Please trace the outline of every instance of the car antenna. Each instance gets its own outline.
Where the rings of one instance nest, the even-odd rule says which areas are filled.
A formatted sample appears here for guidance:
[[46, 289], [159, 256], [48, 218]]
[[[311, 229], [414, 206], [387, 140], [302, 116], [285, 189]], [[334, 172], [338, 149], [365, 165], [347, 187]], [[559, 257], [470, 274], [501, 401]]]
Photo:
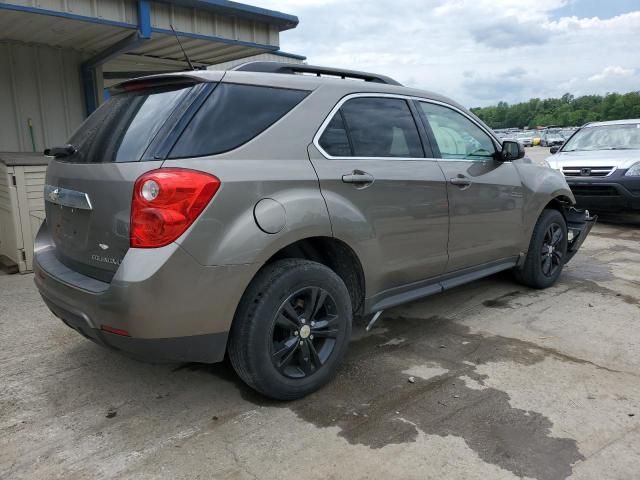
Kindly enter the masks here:
[[184, 49], [179, 37], [172, 24], [170, 24], [170, 27], [174, 34], [178, 43], [191, 70], [196, 70], [191, 61], [189, 57]]

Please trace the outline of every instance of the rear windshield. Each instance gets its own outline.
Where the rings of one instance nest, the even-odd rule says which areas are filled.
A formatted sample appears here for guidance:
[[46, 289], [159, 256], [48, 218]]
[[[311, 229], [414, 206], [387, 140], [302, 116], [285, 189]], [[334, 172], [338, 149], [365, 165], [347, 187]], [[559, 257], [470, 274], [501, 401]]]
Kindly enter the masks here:
[[298, 104], [308, 95], [308, 91], [248, 85], [222, 83], [209, 96], [187, 126], [171, 152], [169, 158], [195, 157], [222, 153], [236, 148], [254, 138], [273, 124]]
[[[62, 161], [81, 163], [134, 162], [151, 158], [158, 153], [156, 147], [161, 139], [175, 135], [179, 137], [169, 154], [169, 158], [193, 157], [217, 154], [234, 149], [257, 136], [287, 113], [308, 95], [309, 91], [236, 84], [195, 84], [190, 83], [126, 91], [115, 95], [97, 109], [72, 136], [69, 143], [76, 147], [76, 153]], [[194, 114], [184, 114], [192, 103], [199, 110]], [[183, 125], [185, 120], [189, 121], [181, 132], [179, 125]], [[160, 133], [156, 143], [153, 139]]]
[[156, 135], [180, 103], [193, 88], [193, 84], [187, 84], [132, 91], [115, 95], [93, 112], [68, 141], [77, 148], [77, 153], [64, 160], [81, 163], [130, 162], [140, 160]]

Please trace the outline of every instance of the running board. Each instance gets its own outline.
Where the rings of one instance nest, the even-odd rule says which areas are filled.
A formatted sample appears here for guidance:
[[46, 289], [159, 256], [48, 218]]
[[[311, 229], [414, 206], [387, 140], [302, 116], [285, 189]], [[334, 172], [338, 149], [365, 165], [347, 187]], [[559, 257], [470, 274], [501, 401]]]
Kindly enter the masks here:
[[469, 269], [466, 269], [412, 284], [408, 286], [396, 288], [383, 292], [365, 301], [364, 314], [368, 314], [385, 310], [406, 303], [439, 293], [450, 289], [494, 274], [499, 272], [513, 268], [517, 265], [519, 257], [516, 256]]

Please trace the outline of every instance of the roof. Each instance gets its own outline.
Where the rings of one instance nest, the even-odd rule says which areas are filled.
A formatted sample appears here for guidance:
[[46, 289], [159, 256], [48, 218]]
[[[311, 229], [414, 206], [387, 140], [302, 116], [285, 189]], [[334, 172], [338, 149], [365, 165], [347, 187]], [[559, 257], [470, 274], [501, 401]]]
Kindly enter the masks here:
[[273, 55], [289, 58], [300, 60], [302, 61], [307, 60], [307, 57], [302, 55], [286, 52], [280, 50], [272, 52]]
[[157, 0], [166, 3], [183, 6], [240, 16], [251, 19], [265, 21], [279, 25], [282, 30], [294, 28], [298, 25], [299, 21], [297, 16], [263, 8], [236, 2], [227, 0]]
[[[191, 71], [161, 74], [138, 78], [129, 82], [143, 81], [149, 78], [170, 78], [180, 76], [199, 80], [205, 82], [216, 82], [221, 80], [238, 83], [253, 84], [262, 84], [284, 88], [294, 88], [312, 90], [321, 87], [343, 89], [345, 94], [354, 93], [381, 93], [411, 96], [439, 101], [453, 106], [475, 117], [468, 109], [447, 97], [433, 92], [397, 85], [380, 83], [376, 82], [309, 75], [257, 72], [232, 70], [234, 71], [196, 70]], [[117, 89], [128, 82], [123, 82], [114, 87]]]
[[615, 120], [598, 122], [591, 122], [583, 126], [585, 127], [595, 127], [611, 125], [619, 125], [636, 124], [640, 124], [640, 119], [623, 119], [619, 120]]
[[171, 28], [173, 24], [185, 50], [196, 65], [209, 65], [267, 52], [279, 51], [278, 32], [295, 27], [299, 23], [296, 16], [226, 0], [102, 0], [99, 4], [90, 0], [82, 0], [74, 2], [36, 3], [43, 6], [28, 6], [19, 1], [11, 2], [0, 1], [0, 32], [3, 40], [13, 40], [25, 43], [36, 43], [75, 50], [93, 55], [88, 66], [93, 67], [107, 62], [123, 54], [139, 57], [143, 61], [157, 59], [180, 62], [184, 69], [184, 56]]
[[49, 159], [40, 152], [32, 152], [34, 153], [26, 152], [0, 152], [0, 162], [5, 164], [7, 166], [33, 166], [48, 165]]

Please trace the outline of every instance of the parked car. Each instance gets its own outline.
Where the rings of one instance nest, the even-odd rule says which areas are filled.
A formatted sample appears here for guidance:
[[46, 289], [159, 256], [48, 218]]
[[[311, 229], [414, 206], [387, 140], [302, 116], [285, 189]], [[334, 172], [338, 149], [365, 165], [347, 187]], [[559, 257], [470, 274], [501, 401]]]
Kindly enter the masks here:
[[563, 137], [564, 141], [568, 140], [573, 134], [578, 129], [576, 128], [566, 128], [568, 129], [563, 129], [560, 131], [560, 135]]
[[46, 152], [53, 156], [46, 175], [46, 219], [36, 238], [34, 267], [36, 284], [50, 310], [70, 327], [99, 344], [147, 358], [214, 363], [227, 354], [240, 378], [262, 394], [279, 399], [293, 399], [312, 392], [331, 379], [347, 350], [354, 315], [378, 318], [381, 311], [504, 270], [513, 270], [518, 281], [535, 288], [551, 287], [590, 231], [594, 219], [572, 208], [574, 198], [561, 173], [524, 157], [522, 145], [507, 141], [500, 143], [491, 130], [469, 111], [444, 96], [405, 87], [388, 78], [372, 74], [301, 65], [253, 62], [228, 72], [198, 71], [159, 75], [128, 81], [113, 89], [111, 99], [94, 112], [64, 146]]
[[621, 211], [640, 210], [640, 119], [631, 119], [605, 122], [590, 123], [580, 129], [561, 147], [553, 147], [548, 162], [564, 174], [580, 206], [596, 210]]
[[540, 144], [541, 138], [541, 134], [538, 130], [531, 132], [532, 134], [532, 145], [535, 146], [539, 146]]
[[540, 138], [540, 145], [544, 147], [549, 147], [562, 145], [565, 139], [560, 133], [560, 131], [544, 131]]
[[529, 147], [533, 146], [533, 135], [529, 133], [525, 132], [524, 133], [520, 133], [516, 135], [516, 140], [524, 146]]

